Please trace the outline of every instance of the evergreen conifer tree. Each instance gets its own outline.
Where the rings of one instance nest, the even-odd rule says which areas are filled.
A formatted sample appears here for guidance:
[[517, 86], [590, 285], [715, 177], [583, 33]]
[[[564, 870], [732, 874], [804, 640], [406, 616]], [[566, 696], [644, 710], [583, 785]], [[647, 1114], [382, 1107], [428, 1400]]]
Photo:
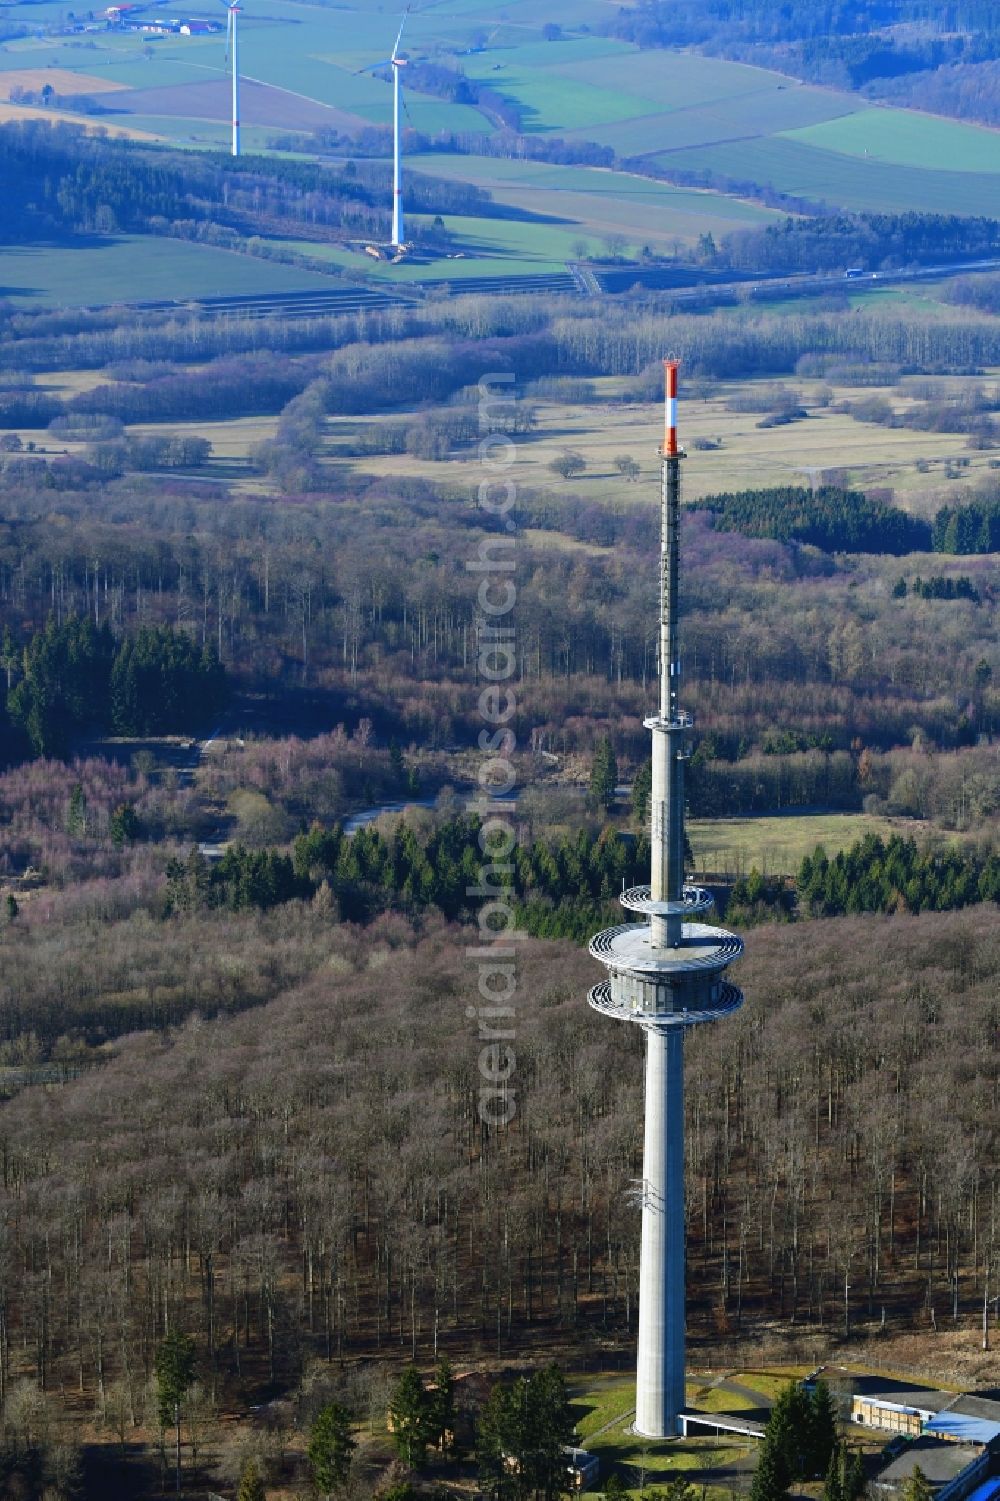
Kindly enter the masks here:
[[842, 1451], [842, 1477], [841, 1486], [843, 1501], [859, 1501], [866, 1495], [867, 1485], [863, 1457], [858, 1449], [847, 1450], [845, 1447]]
[[632, 794], [632, 812], [636, 822], [642, 825], [646, 823], [649, 816], [649, 807], [651, 794], [652, 776], [652, 761], [647, 759], [639, 769], [634, 779]]
[[618, 778], [618, 768], [610, 737], [605, 736], [599, 741], [593, 760], [590, 780], [589, 793], [590, 799], [595, 808], [607, 811], [613, 804]]
[[454, 1379], [451, 1365], [447, 1357], [443, 1356], [438, 1363], [435, 1374], [436, 1387], [430, 1395], [428, 1419], [430, 1441], [439, 1447], [444, 1454], [454, 1443], [455, 1420]]
[[175, 1429], [175, 1480], [178, 1493], [181, 1487], [181, 1410], [184, 1399], [194, 1379], [195, 1346], [191, 1337], [175, 1329], [162, 1342], [157, 1352], [155, 1363], [158, 1409], [161, 1429], [173, 1422]]
[[266, 1501], [266, 1493], [261, 1475], [256, 1461], [250, 1458], [243, 1469], [236, 1501]]
[[933, 1489], [919, 1465], [916, 1465], [911, 1475], [902, 1488], [904, 1501], [932, 1501]]
[[86, 834], [87, 812], [86, 798], [81, 783], [76, 783], [72, 790], [66, 816], [66, 829], [71, 836], [81, 837]]
[[838, 1440], [836, 1407], [828, 1387], [824, 1381], [818, 1379], [810, 1397], [807, 1429], [808, 1445], [805, 1457], [806, 1478], [827, 1475], [833, 1455], [837, 1454]]
[[307, 1453], [314, 1484], [321, 1496], [327, 1497], [346, 1483], [356, 1443], [351, 1433], [350, 1413], [342, 1404], [332, 1402], [325, 1405], [317, 1415], [311, 1429]]
[[389, 1408], [390, 1425], [395, 1445], [401, 1457], [418, 1469], [425, 1462], [427, 1445], [431, 1438], [432, 1422], [432, 1407], [430, 1395], [425, 1388], [419, 1370], [411, 1365], [402, 1374], [394, 1389]]
[[775, 1402], [765, 1430], [765, 1442], [774, 1446], [783, 1476], [783, 1489], [787, 1489], [790, 1481], [803, 1475], [807, 1464], [810, 1450], [812, 1409], [811, 1401], [798, 1382], [792, 1381], [780, 1392]]
[[774, 1441], [769, 1439], [765, 1431], [765, 1437], [762, 1443], [750, 1491], [750, 1501], [787, 1501], [789, 1479], [783, 1458]]

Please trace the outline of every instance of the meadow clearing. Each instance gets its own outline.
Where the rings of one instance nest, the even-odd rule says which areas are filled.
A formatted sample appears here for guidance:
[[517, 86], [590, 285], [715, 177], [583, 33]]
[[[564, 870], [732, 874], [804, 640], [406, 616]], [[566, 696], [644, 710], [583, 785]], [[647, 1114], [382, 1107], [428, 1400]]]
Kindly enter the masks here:
[[804, 856], [812, 854], [819, 844], [831, 858], [867, 835], [920, 834], [920, 826], [907, 819], [893, 819], [860, 813], [803, 813], [798, 811], [787, 815], [690, 820], [688, 830], [694, 856], [694, 873], [748, 874], [754, 867], [764, 876], [796, 874]]
[[[784, 426], [760, 428], [761, 411], [733, 411], [729, 404], [752, 401], [774, 384], [767, 381], [738, 381], [697, 388], [685, 394], [683, 440], [689, 448], [710, 444], [684, 472], [684, 492], [687, 499], [757, 485], [811, 484], [834, 470], [849, 485], [892, 488], [900, 505], [920, 516], [933, 516], [944, 483], [971, 483], [989, 471], [990, 453], [969, 450], [963, 434], [918, 432], [861, 421], [834, 406], [871, 397], [871, 388], [789, 379], [779, 383], [798, 396], [809, 416]], [[538, 419], [534, 434], [518, 439], [517, 483], [534, 491], [573, 495], [602, 503], [627, 504], [656, 478], [662, 417], [658, 403], [622, 402], [621, 383], [609, 377], [592, 383], [601, 400], [591, 405], [533, 401]], [[357, 471], [387, 476], [415, 475], [461, 485], [472, 484], [471, 461], [459, 452], [446, 464], [418, 459], [411, 455], [378, 455], [348, 460]], [[358, 419], [333, 417], [328, 421], [328, 459], [347, 458]], [[548, 467], [568, 449], [581, 455], [586, 466], [581, 474], [564, 481]], [[629, 481], [616, 469], [615, 458], [628, 455], [639, 464], [638, 481]], [[906, 384], [885, 394], [900, 412], [914, 403]], [[956, 393], [977, 378], [955, 376], [942, 384]], [[957, 459], [968, 460], [958, 472], [944, 473]], [[371, 420], [399, 422], [399, 414]]]
[[[774, 382], [743, 381], [696, 387], [685, 397], [683, 439], [695, 460], [684, 471], [685, 499], [755, 486], [806, 485], [836, 478], [837, 483], [888, 490], [905, 510], [929, 520], [955, 488], [974, 484], [993, 471], [990, 451], [970, 450], [963, 434], [920, 432], [868, 423], [833, 407], [871, 397], [871, 389], [790, 378], [779, 383], [801, 401], [809, 415], [788, 425], [760, 428], [760, 411], [731, 410], [732, 405], [763, 403]], [[584, 404], [531, 399], [537, 419], [533, 433], [519, 436], [515, 469], [518, 486], [538, 494], [571, 495], [582, 500], [624, 507], [646, 497], [657, 478], [661, 415], [659, 404], [623, 400], [622, 381], [606, 378], [592, 382], [598, 400]], [[357, 455], [358, 439], [364, 429], [407, 419], [405, 408], [369, 418], [329, 416], [319, 462], [361, 475], [398, 479], [418, 477], [461, 494], [476, 484], [475, 450], [457, 449], [443, 462], [402, 454]], [[277, 416], [218, 422], [169, 422], [169, 431], [208, 436], [214, 447], [206, 472], [223, 465], [227, 476], [254, 490], [262, 483], [249, 466], [250, 449], [275, 431]], [[179, 269], [219, 291], [230, 261], [266, 277], [277, 270], [293, 278], [294, 270], [183, 242], [156, 241]], [[63, 280], [68, 298], [83, 302], [82, 287], [71, 282], [72, 257], [111, 255], [105, 250], [40, 252], [48, 286]], [[65, 395], [103, 382], [100, 371], [41, 373], [37, 381]], [[0, 252], [0, 277], [26, 274], [33, 252]], [[549, 466], [568, 450], [583, 457], [584, 471], [565, 480]], [[116, 243], [120, 276], [128, 276], [136, 258], [125, 236]], [[900, 413], [916, 400], [906, 382], [885, 393]], [[952, 395], [981, 382], [981, 377], [951, 377], [939, 382]], [[626, 455], [639, 466], [636, 478], [629, 481], [615, 463]], [[45, 430], [19, 429], [21, 439], [47, 445]], [[263, 283], [229, 281], [229, 290], [259, 291]], [[562, 536], [560, 546], [586, 548], [586, 544]], [[140, 424], [129, 431], [154, 432], [157, 424]]]

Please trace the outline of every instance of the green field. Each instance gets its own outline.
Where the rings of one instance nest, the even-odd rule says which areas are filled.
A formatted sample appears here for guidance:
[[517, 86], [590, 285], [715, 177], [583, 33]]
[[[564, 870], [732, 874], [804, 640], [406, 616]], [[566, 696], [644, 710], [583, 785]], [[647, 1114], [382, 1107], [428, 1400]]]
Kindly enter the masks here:
[[321, 274], [281, 265], [219, 249], [178, 240], [123, 236], [102, 243], [52, 248], [0, 248], [0, 296], [29, 304], [59, 303], [77, 305], [174, 297], [179, 298], [331, 288], [330, 279]]
[[448, 216], [447, 222], [462, 247], [465, 258], [456, 260], [443, 256], [396, 264], [374, 261], [362, 252], [350, 251], [337, 246], [277, 240], [272, 242], [301, 254], [307, 254], [318, 263], [332, 265], [386, 283], [417, 282], [447, 277], [457, 282], [469, 278], [563, 271], [570, 251], [568, 231], [528, 225], [520, 221]]
[[[675, 1476], [682, 1476], [713, 1498], [730, 1496], [732, 1480], [751, 1471], [755, 1450], [755, 1442], [736, 1438], [730, 1443], [723, 1437], [692, 1438], [680, 1442], [644, 1440], [629, 1431], [635, 1407], [635, 1378], [616, 1375], [585, 1378], [569, 1385], [577, 1439], [601, 1460], [601, 1480], [616, 1472], [631, 1495], [640, 1496], [650, 1484], [661, 1486]], [[690, 1378], [686, 1384], [687, 1403], [707, 1411], [735, 1411], [750, 1404], [730, 1395], [705, 1390], [700, 1381]]]
[[762, 874], [773, 875], [795, 874], [805, 854], [811, 854], [819, 843], [831, 857], [872, 832], [886, 837], [894, 831], [912, 833], [912, 824], [905, 820], [892, 820], [859, 813], [829, 813], [690, 821], [689, 832], [697, 871], [749, 872], [754, 865]]
[[[178, 134], [176, 118], [161, 116], [130, 115], [126, 117], [129, 127], [152, 136], [171, 140], [181, 145], [196, 148], [228, 151], [231, 143], [231, 126], [224, 121], [201, 120], [186, 121], [183, 135]], [[269, 127], [243, 125], [240, 130], [244, 151], [266, 151], [273, 132]]]
[[796, 83], [784, 75], [762, 68], [687, 51], [639, 50], [622, 44], [615, 55], [595, 61], [585, 58], [573, 59], [557, 67], [560, 74], [626, 91], [637, 100], [655, 106], [655, 110], [637, 109], [635, 115], [661, 113], [681, 116], [688, 112], [730, 105], [737, 120], [747, 100], [769, 98], [779, 118], [798, 118], [800, 123], [831, 117], [858, 107], [858, 101], [850, 94]]
[[[419, 173], [487, 187], [495, 199], [530, 218], [444, 215], [445, 226], [465, 259], [439, 257], [396, 265], [374, 262], [361, 252], [324, 244], [281, 241], [284, 247], [385, 282], [416, 281], [446, 277], [459, 281], [469, 277], [563, 270], [568, 260], [603, 254], [607, 237], [627, 233], [627, 248], [634, 254], [645, 244], [668, 253], [679, 243], [691, 243], [707, 231], [716, 234], [766, 223], [776, 217], [771, 211], [720, 195], [681, 189], [625, 173], [451, 155], [419, 155], [412, 164]], [[411, 216], [410, 225], [427, 222], [420, 216]]]
[[1000, 175], [953, 171], [933, 171], [890, 164], [819, 149], [790, 138], [772, 138], [679, 151], [656, 159], [664, 167], [703, 169], [741, 179], [749, 178], [795, 195], [859, 211], [922, 211], [991, 216], [1000, 215]]
[[762, 225], [778, 217], [773, 210], [737, 199], [695, 190], [681, 189], [632, 174], [597, 169], [519, 162], [501, 158], [427, 154], [414, 159], [414, 169], [435, 176], [477, 184], [488, 189], [497, 201], [522, 211], [572, 221], [572, 240], [592, 235], [599, 240], [609, 233], [623, 233], [630, 242], [671, 247], [676, 240], [691, 242], [704, 232], [725, 233], [734, 229]]
[[915, 168], [952, 173], [1000, 174], [1000, 131], [915, 113], [882, 108], [859, 111], [850, 115], [785, 133], [791, 139], [832, 152]]
[[[692, 52], [643, 49], [597, 34], [608, 13], [601, 0], [552, 4], [543, 11], [523, 0], [496, 10], [488, 0], [446, 0], [409, 15], [403, 48], [415, 60], [439, 61], [517, 102], [525, 131], [593, 141], [661, 170], [709, 171], [744, 184], [761, 184], [804, 199], [857, 210], [923, 210], [1000, 216], [1000, 133], [908, 111], [871, 107], [856, 94], [799, 84], [779, 73]], [[700, 237], [771, 222], [776, 213], [751, 200], [669, 187], [648, 178], [584, 167], [558, 167], [507, 158], [437, 152], [409, 157], [413, 168], [486, 187], [516, 216], [506, 221], [454, 218], [449, 226], [464, 257], [383, 270], [344, 251], [316, 248], [316, 258], [370, 274], [407, 280], [557, 269], [569, 258], [602, 251], [609, 235], [623, 240], [630, 254], [674, 252]], [[261, 123], [245, 125], [245, 147], [264, 151], [291, 132], [313, 130], [318, 118], [347, 130], [392, 123], [392, 86], [364, 70], [388, 56], [398, 27], [398, 13], [349, 1], [333, 11], [298, 0], [273, 0], [263, 13], [248, 12], [240, 25], [243, 76], [278, 91], [255, 103]], [[229, 131], [200, 86], [224, 80], [225, 36], [156, 38], [115, 31], [68, 37], [39, 35], [64, 16], [55, 0], [15, 0], [5, 13], [32, 26], [33, 36], [0, 46], [0, 70], [61, 68], [113, 82], [131, 91], [117, 107], [110, 93], [108, 122], [197, 149], [226, 147]], [[443, 134], [489, 135], [496, 125], [476, 107], [429, 97], [404, 87], [408, 123], [430, 139]], [[561, 39], [546, 42], [541, 29], [552, 20], [565, 28]], [[240, 276], [255, 283], [258, 268], [244, 269]]]
[[500, 73], [493, 73], [491, 64], [476, 69], [468, 68], [470, 75], [498, 90], [521, 106], [524, 131], [577, 131], [592, 139], [598, 138], [595, 127], [611, 122], [629, 120], [636, 112], [636, 99], [624, 90], [614, 90], [547, 71], [543, 68], [525, 68], [500, 63]]

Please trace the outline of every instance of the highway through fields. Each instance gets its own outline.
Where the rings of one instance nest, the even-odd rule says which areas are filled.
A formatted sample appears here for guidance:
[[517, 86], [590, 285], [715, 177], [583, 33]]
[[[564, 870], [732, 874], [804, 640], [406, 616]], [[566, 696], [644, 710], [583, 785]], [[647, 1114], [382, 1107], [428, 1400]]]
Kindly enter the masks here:
[[568, 264], [566, 271], [463, 279], [460, 283], [436, 280], [396, 287], [338, 286], [324, 290], [117, 303], [143, 311], [190, 311], [209, 317], [270, 318], [307, 318], [402, 306], [414, 306], [433, 295], [490, 296], [548, 293], [595, 297], [627, 294], [668, 297], [671, 302], [706, 307], [741, 299], [760, 300], [815, 295], [839, 289], [859, 293], [896, 285], [1000, 270], [1000, 258], [896, 270], [853, 273], [742, 273], [722, 281], [721, 274], [692, 267], [601, 266]]

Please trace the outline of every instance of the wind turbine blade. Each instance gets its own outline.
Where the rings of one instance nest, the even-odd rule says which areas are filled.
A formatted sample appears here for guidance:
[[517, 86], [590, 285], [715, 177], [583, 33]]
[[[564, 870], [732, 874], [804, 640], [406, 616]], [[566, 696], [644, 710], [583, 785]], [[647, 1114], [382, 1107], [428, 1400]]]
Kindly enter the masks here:
[[353, 71], [352, 76], [358, 76], [365, 73], [369, 73], [379, 68], [391, 66], [394, 59], [390, 58], [374, 63]]
[[404, 12], [401, 23], [394, 47], [393, 48], [391, 61], [396, 61], [403, 32], [409, 12], [410, 7], [408, 5]]

